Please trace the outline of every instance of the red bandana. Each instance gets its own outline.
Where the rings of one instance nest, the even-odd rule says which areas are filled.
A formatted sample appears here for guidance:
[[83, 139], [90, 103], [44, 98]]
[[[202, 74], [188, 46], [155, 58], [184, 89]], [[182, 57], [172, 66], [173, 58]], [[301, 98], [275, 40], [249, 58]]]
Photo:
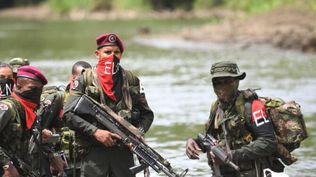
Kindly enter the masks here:
[[114, 55], [111, 55], [111, 56], [100, 59], [96, 67], [98, 78], [101, 86], [106, 95], [113, 101], [116, 102], [117, 99], [114, 92], [115, 82], [113, 78], [115, 74], [117, 74], [119, 70], [119, 67], [118, 62], [120, 61], [115, 61], [115, 59]]
[[22, 98], [18, 96], [14, 93], [11, 95], [22, 104], [25, 110], [26, 121], [26, 125], [27, 129], [30, 129], [32, 126], [36, 118], [35, 110], [38, 105], [35, 103], [25, 100]]

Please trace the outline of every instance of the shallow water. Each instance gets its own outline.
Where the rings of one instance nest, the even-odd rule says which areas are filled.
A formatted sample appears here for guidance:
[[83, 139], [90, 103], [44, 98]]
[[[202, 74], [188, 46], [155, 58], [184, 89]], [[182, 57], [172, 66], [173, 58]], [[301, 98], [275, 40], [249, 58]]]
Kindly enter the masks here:
[[[184, 169], [189, 167], [190, 171], [187, 176], [197, 176], [202, 177], [210, 176], [211, 171], [207, 165], [205, 155], [201, 154], [201, 160], [189, 160], [185, 154], [185, 144], [187, 138], [194, 137], [203, 130], [203, 125], [208, 117], [210, 105], [215, 98], [210, 82], [209, 70], [212, 63], [223, 60], [232, 60], [238, 63], [240, 70], [246, 72], [247, 76], [240, 84], [240, 89], [253, 88], [262, 88], [257, 92], [260, 96], [279, 97], [287, 101], [296, 100], [302, 107], [309, 133], [309, 138], [293, 153], [300, 159], [295, 164], [285, 168], [289, 176], [297, 176], [304, 177], [315, 176], [316, 170], [316, 144], [314, 138], [316, 133], [315, 124], [316, 112], [315, 108], [316, 98], [316, 56], [312, 54], [305, 54], [294, 51], [287, 51], [276, 49], [266, 46], [251, 46], [247, 48], [242, 48], [237, 45], [218, 45], [206, 43], [197, 43], [178, 40], [166, 40], [159, 38], [145, 38], [135, 35], [137, 27], [150, 23], [143, 22], [139, 25], [128, 22], [134, 32], [130, 32], [120, 29], [126, 38], [127, 50], [121, 63], [124, 68], [134, 71], [140, 78], [145, 88], [146, 96], [150, 106], [155, 113], [155, 119], [151, 128], [146, 137], [148, 144], [158, 151], [161, 155], [169, 160], [174, 167]], [[7, 48], [2, 41], [0, 46], [2, 58], [8, 58], [21, 53], [36, 58], [36, 60], [31, 60], [32, 65], [37, 66], [43, 70], [49, 79], [49, 85], [57, 85], [66, 84], [69, 76], [72, 64], [77, 60], [83, 59], [95, 65], [96, 61], [93, 56], [94, 45], [93, 40], [101, 22], [86, 22], [91, 26], [95, 26], [90, 35], [87, 27], [79, 22], [29, 22], [9, 23], [5, 26], [0, 22], [0, 40], [4, 41], [21, 39], [23, 44]], [[41, 44], [49, 47], [41, 46], [42, 51], [35, 55], [36, 49], [28, 48], [32, 43], [32, 39], [38, 38], [39, 34], [45, 42]], [[63, 43], [72, 39], [77, 46], [80, 41], [80, 47], [69, 46], [69, 52]], [[173, 31], [181, 28], [166, 22]], [[11, 38], [16, 35], [22, 37], [27, 32], [26, 38]], [[43, 35], [47, 35], [54, 34], [55, 40]], [[72, 25], [82, 28], [74, 31]], [[123, 21], [115, 25], [119, 26], [127, 22]], [[155, 172], [151, 171], [151, 176], [158, 176]], [[195, 24], [192, 21], [191, 26], [195, 26], [205, 23]], [[52, 48], [47, 40], [52, 40]], [[163, 23], [157, 25], [162, 29]], [[81, 42], [82, 35], [85, 40]], [[91, 43], [86, 43], [88, 38]], [[64, 46], [59, 48], [58, 44]], [[55, 31], [59, 29], [59, 34]], [[177, 21], [172, 23], [181, 23]], [[67, 28], [63, 28], [66, 24]]]

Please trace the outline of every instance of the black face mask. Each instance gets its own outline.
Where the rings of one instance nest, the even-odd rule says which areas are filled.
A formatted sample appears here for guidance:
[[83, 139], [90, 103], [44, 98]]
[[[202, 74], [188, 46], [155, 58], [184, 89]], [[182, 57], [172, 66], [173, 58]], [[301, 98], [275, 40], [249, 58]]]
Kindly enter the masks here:
[[42, 93], [42, 89], [40, 88], [34, 88], [30, 90], [29, 90], [19, 93], [16, 92], [16, 94], [25, 99], [34, 103], [35, 103], [39, 104], [40, 102], [41, 95]]
[[0, 82], [0, 96], [10, 96], [12, 92], [14, 84], [14, 83], [13, 79], [7, 78], [5, 79], [1, 79]]

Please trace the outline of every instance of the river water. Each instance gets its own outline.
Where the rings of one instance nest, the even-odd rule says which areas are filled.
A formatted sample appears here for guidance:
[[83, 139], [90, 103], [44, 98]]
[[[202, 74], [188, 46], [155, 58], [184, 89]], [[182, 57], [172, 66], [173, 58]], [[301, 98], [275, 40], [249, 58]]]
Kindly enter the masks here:
[[[158, 38], [143, 38], [135, 32], [138, 26], [134, 23], [122, 21], [115, 25], [120, 26], [126, 23], [132, 24], [133, 33], [126, 29], [113, 29], [122, 32], [127, 46], [127, 51], [124, 55], [121, 64], [124, 68], [134, 71], [140, 78], [144, 86], [148, 102], [155, 114], [155, 119], [151, 128], [146, 136], [147, 143], [157, 151], [171, 163], [173, 167], [182, 169], [189, 168], [188, 176], [197, 176], [202, 177], [211, 176], [211, 171], [207, 164], [205, 154], [201, 154], [200, 160], [189, 160], [185, 154], [185, 145], [187, 138], [196, 137], [198, 132], [202, 132], [204, 124], [208, 117], [210, 106], [215, 97], [211, 84], [209, 72], [212, 63], [224, 60], [231, 60], [238, 63], [240, 70], [246, 72], [247, 76], [240, 84], [240, 89], [253, 88], [261, 88], [257, 93], [262, 96], [279, 97], [287, 101], [296, 100], [302, 108], [309, 134], [309, 138], [305, 140], [300, 148], [294, 151], [294, 155], [299, 159], [296, 163], [286, 168], [286, 172], [291, 176], [309, 177], [316, 176], [316, 143], [314, 138], [316, 133], [315, 124], [316, 112], [315, 108], [316, 98], [316, 58], [315, 54], [305, 54], [295, 51], [289, 51], [281, 50], [262, 45], [245, 48], [237, 45], [222, 45], [207, 43], [190, 42], [181, 40]], [[88, 22], [84, 23], [95, 27], [90, 34], [85, 25], [80, 25], [80, 22], [73, 22], [13, 21], [3, 20], [0, 24], [0, 48], [2, 61], [8, 61], [8, 57], [23, 56], [31, 58], [31, 64], [43, 70], [49, 79], [49, 85], [63, 85], [67, 83], [72, 64], [78, 60], [85, 60], [95, 65], [96, 61], [93, 55], [94, 38], [99, 30], [99, 22]], [[172, 32], [178, 30], [181, 26], [171, 25], [175, 22], [165, 23], [159, 22], [158, 27], [162, 29], [170, 27]], [[206, 23], [202, 21], [198, 24], [190, 21], [187, 26], [196, 26]], [[150, 176], [165, 176], [158, 175], [152, 170]], [[66, 26], [76, 26], [76, 30], [72, 27], [62, 28]], [[43, 41], [39, 46], [38, 41]], [[28, 47], [32, 44], [36, 47]], [[158, 32], [166, 32], [162, 30]]]

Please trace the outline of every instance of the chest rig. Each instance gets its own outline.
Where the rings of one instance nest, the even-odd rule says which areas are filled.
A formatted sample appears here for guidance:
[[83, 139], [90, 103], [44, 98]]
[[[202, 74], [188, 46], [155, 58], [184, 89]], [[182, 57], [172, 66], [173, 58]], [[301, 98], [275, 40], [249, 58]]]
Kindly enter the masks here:
[[[249, 127], [250, 127], [251, 110], [251, 101], [257, 96], [247, 90], [243, 91], [239, 91], [236, 99], [234, 104], [228, 109], [224, 111], [220, 108], [218, 99], [212, 106], [209, 120], [206, 127], [206, 132], [211, 134], [219, 140], [219, 144], [224, 147], [228, 146], [232, 149], [238, 149], [244, 145], [248, 144], [256, 137], [253, 137]], [[245, 107], [249, 107], [249, 109]]]

